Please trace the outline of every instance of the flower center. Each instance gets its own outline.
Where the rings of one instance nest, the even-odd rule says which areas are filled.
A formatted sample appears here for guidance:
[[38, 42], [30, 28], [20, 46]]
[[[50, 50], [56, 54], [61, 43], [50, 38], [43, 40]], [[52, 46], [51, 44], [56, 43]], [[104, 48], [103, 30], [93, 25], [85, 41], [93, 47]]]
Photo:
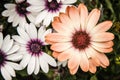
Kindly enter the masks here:
[[28, 4], [26, 0], [25, 0], [21, 2], [16, 4], [16, 9], [17, 13], [21, 16], [25, 16], [26, 14], [31, 13], [26, 10], [26, 8], [30, 6], [29, 2]]
[[61, 2], [59, 3], [55, 0], [53, 0], [50, 2], [47, 0], [45, 6], [47, 7], [45, 8], [49, 10], [47, 11], [54, 12], [59, 11], [59, 10], [61, 7], [62, 3]]
[[33, 55], [38, 55], [38, 57], [41, 53], [42, 54], [43, 43], [39, 40], [37, 39], [32, 39], [34, 40], [30, 40], [27, 45], [27, 49], [29, 52], [30, 53]]
[[6, 56], [4, 52], [1, 50], [0, 51], [0, 69], [3, 65], [4, 66], [6, 60]]
[[72, 38], [72, 43], [74, 47], [80, 50], [82, 50], [88, 47], [90, 43], [90, 36], [84, 31], [79, 31], [75, 32], [75, 33]]

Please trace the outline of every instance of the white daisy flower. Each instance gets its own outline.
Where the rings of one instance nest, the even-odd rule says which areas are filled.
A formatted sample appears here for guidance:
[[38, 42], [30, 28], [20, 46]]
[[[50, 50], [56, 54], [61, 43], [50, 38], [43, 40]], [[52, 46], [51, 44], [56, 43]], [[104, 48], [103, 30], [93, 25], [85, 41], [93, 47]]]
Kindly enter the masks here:
[[35, 21], [35, 24], [38, 24], [42, 22], [43, 20], [43, 25], [47, 26], [46, 27], [50, 24], [53, 19], [53, 17], [58, 16], [60, 12], [65, 12], [66, 7], [71, 4], [76, 2], [78, 0], [28, 0], [28, 2], [32, 5], [28, 7], [27, 10], [31, 12], [38, 12], [38, 14]]
[[18, 60], [22, 59], [22, 55], [15, 52], [17, 52], [19, 48], [19, 46], [14, 44], [13, 39], [10, 39], [10, 35], [7, 35], [3, 40], [3, 35], [0, 31], [0, 72], [4, 79], [7, 80], [11, 80], [13, 79], [11, 78], [16, 76], [15, 71], [16, 70], [21, 70], [22, 68], [22, 66], [21, 66], [16, 63], [14, 62], [16, 61], [20, 61]]
[[35, 15], [37, 15], [33, 13], [26, 10], [26, 8], [30, 6], [30, 4], [25, 0], [14, 0], [17, 2], [14, 4], [12, 3], [8, 3], [3, 6], [8, 10], [6, 10], [2, 12], [2, 16], [7, 17], [8, 17], [8, 22], [12, 22], [12, 26], [14, 27], [18, 25], [19, 24], [23, 26], [24, 26], [25, 23], [27, 23], [27, 18], [30, 22], [34, 23], [35, 19]]
[[46, 74], [49, 70], [49, 68], [48, 64], [49, 64], [54, 67], [56, 67], [56, 65], [57, 65], [55, 60], [53, 59], [55, 58], [53, 58], [44, 51], [45, 49], [45, 45], [47, 45], [47, 43], [45, 43], [45, 38], [44, 38], [46, 34], [51, 33], [52, 30], [50, 29], [46, 30], [44, 26], [41, 26], [37, 32], [37, 30], [35, 26], [35, 24], [34, 26], [32, 23], [28, 25], [27, 23], [26, 27], [27, 25], [26, 29], [24, 29], [20, 27], [17, 28], [17, 29], [19, 36], [18, 35], [14, 35], [13, 38], [14, 40], [20, 44], [21, 48], [18, 52], [23, 53], [23, 58], [21, 62], [20, 63], [23, 67], [24, 69], [27, 65], [27, 71], [30, 76], [34, 71], [34, 74], [38, 74], [38, 73], [40, 69], [41, 68]]

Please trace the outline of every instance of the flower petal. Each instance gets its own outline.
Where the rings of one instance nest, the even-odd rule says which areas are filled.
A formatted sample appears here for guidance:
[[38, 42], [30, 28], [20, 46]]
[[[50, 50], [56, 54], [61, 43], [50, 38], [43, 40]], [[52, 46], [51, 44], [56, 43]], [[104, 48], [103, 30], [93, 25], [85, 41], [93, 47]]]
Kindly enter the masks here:
[[71, 46], [72, 48], [72, 44], [69, 42], [65, 42], [67, 43], [56, 43], [51, 46], [51, 49], [58, 52], [61, 52], [70, 48]]
[[35, 62], [35, 68], [34, 73], [35, 75], [39, 73], [40, 67], [39, 61], [38, 57], [36, 57]]
[[19, 51], [17, 50], [21, 47], [17, 45], [13, 45], [13, 47], [7, 52], [7, 56], [8, 55], [15, 53], [17, 51]]
[[76, 2], [78, 0], [63, 0], [62, 3], [65, 4], [71, 4]]
[[12, 80], [12, 78], [8, 72], [4, 67], [1, 67], [1, 73], [4, 79], [7, 80]]
[[35, 65], [36, 67], [35, 62], [35, 58], [36, 57], [32, 56], [28, 64], [27, 71], [29, 75], [31, 75], [35, 69]]
[[85, 30], [85, 22], [88, 16], [88, 11], [87, 7], [83, 4], [80, 4], [78, 7], [78, 9], [80, 13], [80, 25], [82, 30]]
[[112, 47], [114, 43], [111, 41], [107, 41], [109, 42], [91, 42], [92, 45], [102, 48], [111, 48]]
[[48, 73], [49, 69], [48, 63], [44, 60], [44, 57], [40, 56], [39, 59], [40, 65], [42, 70], [46, 73]]
[[21, 38], [20, 36], [15, 35], [11, 37], [17, 42], [22, 44], [26, 44], [26, 41]]
[[52, 54], [53, 57], [58, 58], [58, 57], [60, 53], [59, 52], [55, 52], [55, 50]]
[[45, 53], [43, 53], [43, 56], [46, 62], [52, 66], [56, 67], [57, 65], [55, 59], [53, 58], [49, 55]]
[[91, 62], [93, 61], [89, 61], [89, 70], [91, 73], [95, 73], [97, 69], [96, 70], [96, 66]]
[[91, 38], [91, 40], [97, 42], [101, 42], [110, 41], [114, 39], [114, 35], [112, 33], [106, 32], [102, 32], [104, 33], [100, 33], [94, 34]]
[[14, 69], [17, 70], [22, 70], [22, 66], [19, 65], [19, 64], [11, 62], [5, 62], [8, 64]]
[[15, 8], [16, 5], [14, 4], [8, 3], [10, 4], [5, 4], [4, 7], [8, 9], [9, 10], [10, 10], [14, 8]]
[[24, 55], [22, 61], [21, 59], [20, 65], [24, 68], [27, 66], [31, 58], [31, 55], [27, 53], [23, 53], [26, 55]]
[[50, 33], [52, 34], [48, 34], [45, 38], [46, 38], [46, 40], [54, 42], [66, 42], [71, 41], [71, 38], [62, 34], [56, 33]]
[[76, 73], [79, 67], [79, 63], [78, 66], [77, 65], [74, 69], [70, 69], [70, 73], [73, 75]]
[[105, 21], [101, 23], [100, 22], [97, 26], [96, 24], [96, 28], [95, 26], [91, 31], [92, 34], [100, 32], [104, 32], [111, 28], [112, 24], [112, 22], [110, 21]]
[[3, 43], [3, 35], [0, 31], [0, 49]]
[[86, 25], [87, 29], [88, 32], [92, 30], [94, 28], [98, 21], [100, 16], [100, 10], [96, 9], [93, 9], [90, 13], [86, 21]]
[[8, 60], [15, 61], [20, 61], [22, 59], [23, 55], [21, 54], [17, 54], [19, 53], [15, 54], [12, 54], [8, 56], [7, 57]]

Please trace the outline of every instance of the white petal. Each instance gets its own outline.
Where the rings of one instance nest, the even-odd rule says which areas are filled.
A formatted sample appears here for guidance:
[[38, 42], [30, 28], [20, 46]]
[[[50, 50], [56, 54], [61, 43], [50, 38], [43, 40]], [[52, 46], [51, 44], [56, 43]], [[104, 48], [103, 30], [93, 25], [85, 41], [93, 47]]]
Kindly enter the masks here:
[[46, 61], [45, 61], [43, 56], [40, 56], [39, 59], [40, 65], [42, 70], [46, 73], [48, 73], [49, 69], [49, 67]]
[[8, 10], [6, 10], [2, 12], [2, 16], [8, 17], [10, 13], [10, 11]]
[[49, 26], [53, 18], [53, 15], [50, 13], [48, 13], [45, 18], [43, 22], [43, 26], [44, 24], [47, 28]]
[[37, 30], [34, 24], [32, 22], [29, 26], [28, 31], [27, 29], [28, 35], [29, 35], [31, 39], [36, 39], [37, 37]]
[[28, 64], [27, 71], [30, 76], [32, 74], [34, 70], [36, 65], [35, 64], [35, 56], [32, 56]]
[[11, 37], [17, 42], [22, 44], [26, 44], [26, 41], [21, 38], [20, 36], [15, 35]]
[[23, 55], [21, 54], [17, 54], [19, 53], [15, 54], [14, 54], [7, 56], [7, 59], [13, 61], [20, 61], [22, 59]]
[[8, 64], [14, 69], [17, 70], [22, 70], [22, 66], [16, 63], [10, 62], [5, 62]]
[[43, 53], [43, 56], [46, 62], [52, 66], [56, 67], [57, 65], [55, 59], [53, 58], [49, 55], [45, 53]]
[[0, 31], [0, 48], [1, 48], [3, 41], [3, 35]]
[[46, 27], [45, 26], [41, 26], [38, 31], [38, 38], [41, 39], [41, 37], [44, 33], [46, 31]]
[[[12, 10], [10, 10], [9, 15], [8, 22], [13, 22], [14, 19], [17, 14], [14, 9]], [[14, 15], [13, 16], [13, 14], [14, 14]]]
[[36, 18], [35, 24], [38, 24], [42, 22], [42, 21], [48, 13], [48, 12], [49, 11], [45, 10], [41, 12], [40, 12]]
[[10, 51], [10, 49], [13, 45], [13, 40], [11, 39], [10, 41], [10, 35], [7, 35], [4, 39], [1, 49], [5, 52], [7, 52], [9, 49]]
[[[53, 29], [48, 29], [41, 37], [42, 42], [45, 42], [45, 36], [53, 31], [51, 30]], [[45, 44], [47, 44], [46, 42]]]
[[4, 7], [8, 9], [11, 9], [15, 8], [16, 5], [14, 4], [8, 3], [10, 4], [5, 4]]
[[40, 6], [42, 5], [38, 6], [39, 5], [35, 6], [31, 6], [27, 8], [28, 11], [33, 12], [39, 12], [43, 10], [44, 8], [45, 10], [45, 6]]
[[37, 6], [41, 5], [44, 5], [45, 1], [43, 0], [28, 0], [29, 3], [33, 5], [39, 5]]
[[76, 2], [78, 0], [65, 0], [61, 2], [64, 4], [71, 4]]
[[28, 35], [24, 30], [23, 28], [19, 27], [17, 29], [18, 33], [21, 37], [22, 38], [26, 41], [29, 41], [30, 39]]
[[17, 50], [21, 47], [17, 45], [14, 45], [7, 53], [7, 55], [11, 54], [17, 51], [19, 51]]
[[22, 62], [21, 60], [20, 65], [22, 65], [24, 69], [26, 66], [27, 66], [31, 58], [31, 55], [27, 53], [23, 53], [25, 54], [23, 57]]
[[27, 14], [27, 18], [28, 18], [30, 22], [35, 23], [35, 17], [31, 14]]
[[1, 73], [5, 80], [12, 80], [12, 78], [8, 72], [4, 67], [1, 67]]
[[17, 26], [19, 24], [20, 20], [21, 19], [19, 15], [17, 15], [19, 14], [15, 15], [15, 17], [14, 17], [12, 25], [15, 26]]
[[8, 71], [11, 76], [15, 77], [16, 76], [15, 73], [14, 69], [9, 65], [7, 64], [4, 66], [7, 71]]
[[40, 70], [40, 66], [38, 57], [36, 57], [35, 66], [34, 74], [36, 74], [34, 75], [38, 74], [39, 70]]

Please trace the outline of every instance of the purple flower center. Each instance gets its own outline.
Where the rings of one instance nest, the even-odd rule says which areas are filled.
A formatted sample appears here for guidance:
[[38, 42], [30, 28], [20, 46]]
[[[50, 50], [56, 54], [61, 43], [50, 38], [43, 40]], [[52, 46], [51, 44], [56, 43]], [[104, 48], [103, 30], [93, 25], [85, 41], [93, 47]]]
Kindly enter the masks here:
[[0, 69], [3, 65], [4, 66], [6, 59], [7, 61], [5, 53], [0, 49]]
[[26, 8], [30, 6], [29, 2], [28, 4], [26, 0], [23, 1], [18, 3], [16, 3], [16, 9], [17, 13], [21, 16], [25, 16], [26, 14], [31, 13], [26, 10]]
[[80, 50], [82, 50], [88, 47], [90, 43], [90, 36], [88, 35], [89, 34], [84, 31], [76, 31], [72, 38], [72, 43], [74, 47]]
[[59, 10], [61, 7], [62, 3], [61, 2], [59, 3], [55, 0], [50, 1], [52, 2], [47, 2], [49, 1], [47, 0], [46, 1], [45, 5], [47, 10], [50, 12], [54, 12], [59, 11]]
[[38, 55], [38, 56], [42, 54], [43, 43], [39, 40], [37, 39], [33, 39], [29, 41], [27, 45], [27, 49], [31, 55]]

